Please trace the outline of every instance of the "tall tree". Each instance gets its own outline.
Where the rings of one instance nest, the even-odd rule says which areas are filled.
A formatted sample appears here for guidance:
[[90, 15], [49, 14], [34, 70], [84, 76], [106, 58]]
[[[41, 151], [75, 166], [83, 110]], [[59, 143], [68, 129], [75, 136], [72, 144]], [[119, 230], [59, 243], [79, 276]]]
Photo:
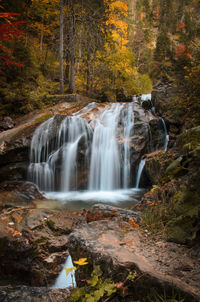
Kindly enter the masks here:
[[63, 94], [64, 92], [64, 81], [63, 64], [63, 0], [60, 0], [60, 35], [59, 50], [60, 66], [60, 93]]
[[74, 2], [73, 0], [69, 0], [68, 3], [69, 3], [70, 19], [70, 61], [71, 65], [70, 72], [70, 80], [69, 87], [70, 93], [74, 93], [75, 91], [75, 17], [74, 6]]

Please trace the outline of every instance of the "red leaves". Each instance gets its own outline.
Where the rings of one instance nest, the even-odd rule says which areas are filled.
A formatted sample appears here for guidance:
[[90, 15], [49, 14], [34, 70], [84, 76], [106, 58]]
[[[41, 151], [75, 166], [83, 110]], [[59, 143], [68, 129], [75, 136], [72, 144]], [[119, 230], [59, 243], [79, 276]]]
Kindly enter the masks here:
[[[11, 41], [18, 37], [22, 36], [24, 34], [23, 30], [20, 29], [21, 25], [26, 22], [24, 21], [19, 21], [15, 19], [20, 15], [18, 13], [8, 12], [2, 12], [4, 13], [0, 13], [0, 49], [2, 54], [0, 54], [0, 66], [8, 66], [6, 67], [10, 68], [13, 66], [23, 67], [23, 63], [16, 62], [10, 55], [13, 51], [5, 45], [6, 42]], [[0, 71], [2, 74], [3, 72], [0, 69]]]
[[186, 48], [185, 44], [181, 43], [180, 43], [176, 48], [175, 52], [176, 58], [179, 58], [184, 56], [190, 58], [191, 58], [191, 54], [189, 49], [187, 48]]
[[186, 26], [184, 22], [181, 22], [178, 28], [180, 30], [184, 29]]

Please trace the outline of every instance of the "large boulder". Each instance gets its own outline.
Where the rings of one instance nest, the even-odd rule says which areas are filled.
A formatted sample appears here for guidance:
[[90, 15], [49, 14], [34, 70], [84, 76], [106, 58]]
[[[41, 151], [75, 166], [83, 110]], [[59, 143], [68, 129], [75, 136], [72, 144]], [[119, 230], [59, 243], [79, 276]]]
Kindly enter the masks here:
[[[159, 242], [151, 241], [148, 234], [139, 230], [136, 224], [131, 220], [129, 223], [116, 219], [97, 221], [82, 225], [70, 234], [68, 245], [70, 253], [75, 261], [80, 258], [87, 258], [88, 265], [77, 271], [77, 282], [81, 285], [81, 280], [89, 279], [93, 265], [100, 265], [104, 277], [112, 278], [116, 282], [124, 282], [131, 271], [136, 277], [133, 283], [131, 294], [132, 299], [142, 299], [150, 293], [152, 287], [160, 294], [167, 294], [172, 292], [181, 294], [186, 299], [183, 301], [198, 301], [200, 294], [199, 286], [198, 284], [199, 280], [191, 280], [189, 276], [193, 270], [193, 276], [195, 276], [199, 266], [195, 268], [195, 261], [190, 261], [190, 254], [185, 255], [185, 259], [190, 267], [190, 273], [184, 274], [184, 265], [178, 262], [182, 257], [183, 249], [176, 245], [170, 244], [160, 241]], [[172, 262], [172, 256], [174, 259], [174, 249], [176, 253], [176, 260]], [[178, 260], [177, 254], [181, 257]]]
[[75, 212], [64, 210], [59, 212], [46, 209], [38, 209], [33, 205], [29, 205], [29, 207], [25, 206], [17, 207], [12, 206], [6, 207], [1, 210], [0, 221], [0, 279], [4, 280], [4, 284], [8, 283], [27, 284], [33, 286], [45, 286], [52, 285], [64, 264], [68, 255], [68, 250], [67, 246], [68, 234], [74, 230], [79, 224], [86, 221], [85, 214], [84, 212]]

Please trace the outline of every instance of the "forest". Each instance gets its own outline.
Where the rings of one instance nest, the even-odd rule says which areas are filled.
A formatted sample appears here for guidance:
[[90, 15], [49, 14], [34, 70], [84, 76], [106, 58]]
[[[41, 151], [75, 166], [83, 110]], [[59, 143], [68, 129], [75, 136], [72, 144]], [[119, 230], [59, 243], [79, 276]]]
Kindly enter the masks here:
[[200, 302], [200, 297], [200, 123], [200, 0], [0, 0], [0, 301], [5, 302], [99, 302]]
[[[1, 55], [0, 59], [1, 71], [1, 114], [21, 115], [49, 104], [45, 96], [66, 93], [80, 93], [94, 98], [112, 101], [116, 99], [116, 95], [122, 91], [128, 96], [151, 92], [153, 84], [162, 77], [180, 79], [185, 81], [185, 86], [189, 86], [193, 94], [198, 92], [198, 84], [193, 80], [199, 76], [199, 1], [174, 0], [112, 1], [70, 1], [69, 2], [47, 1], [19, 1], [15, 3], [11, 1], [2, 2], [1, 25]], [[59, 84], [60, 78], [60, 59], [63, 71], [61, 88]], [[60, 26], [60, 4], [63, 17], [62, 30]], [[188, 106], [193, 106], [188, 95]], [[61, 50], [63, 58], [58, 58]], [[186, 87], [186, 94], [190, 91]]]

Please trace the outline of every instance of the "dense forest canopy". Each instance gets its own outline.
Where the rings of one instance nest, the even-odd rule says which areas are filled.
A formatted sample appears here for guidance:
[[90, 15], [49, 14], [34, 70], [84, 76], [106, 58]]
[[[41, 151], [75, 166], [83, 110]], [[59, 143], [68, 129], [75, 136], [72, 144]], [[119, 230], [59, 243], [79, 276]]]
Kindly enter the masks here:
[[[73, 1], [62, 1], [63, 23], [63, 49], [64, 93], [79, 93], [101, 99], [115, 100], [117, 92], [123, 90], [127, 95], [131, 95], [150, 92], [153, 84], [161, 77], [173, 78], [175, 72], [181, 79], [186, 76], [185, 80], [195, 98], [199, 90], [197, 80], [199, 74], [200, 40], [199, 24], [200, 6], [199, 0], [100, 0], [96, 1], [90, 0], [85, 1], [79, 0]], [[9, 1], [1, 1], [0, 28], [0, 59], [1, 81], [0, 94], [1, 100], [0, 111], [2, 115], [19, 115], [47, 105], [46, 96], [50, 94], [59, 94], [59, 73], [60, 21], [60, 0], [31, 0], [21, 0], [16, 2]], [[189, 94], [187, 96], [188, 102], [186, 106], [192, 107]]]

